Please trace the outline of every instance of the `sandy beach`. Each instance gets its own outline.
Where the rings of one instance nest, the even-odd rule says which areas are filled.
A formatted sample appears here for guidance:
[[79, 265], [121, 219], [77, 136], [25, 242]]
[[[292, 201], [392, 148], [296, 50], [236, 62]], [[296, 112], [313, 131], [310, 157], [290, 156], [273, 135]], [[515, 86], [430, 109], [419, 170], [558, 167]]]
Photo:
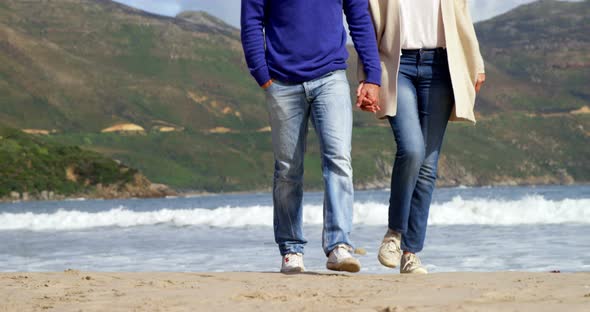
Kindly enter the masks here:
[[0, 311], [524, 311], [590, 311], [590, 273], [531, 273], [511, 272], [489, 273], [444, 273], [425, 276], [403, 276], [396, 274], [387, 275], [308, 273], [297, 275], [284, 275], [276, 273], [100, 273], [70, 270], [57, 273], [0, 273]]

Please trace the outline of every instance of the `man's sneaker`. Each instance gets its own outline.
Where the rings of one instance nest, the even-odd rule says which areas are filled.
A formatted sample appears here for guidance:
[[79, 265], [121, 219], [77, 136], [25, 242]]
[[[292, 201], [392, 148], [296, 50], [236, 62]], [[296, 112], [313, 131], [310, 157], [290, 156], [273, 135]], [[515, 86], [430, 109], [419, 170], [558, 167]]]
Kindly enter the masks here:
[[426, 269], [421, 263], [421, 262], [418, 256], [412, 253], [408, 253], [403, 255], [401, 261], [400, 273], [405, 274], [426, 274], [428, 273]]
[[402, 253], [400, 246], [401, 242], [401, 234], [398, 233], [389, 229], [388, 230], [384, 237], [381, 245], [378, 252], [378, 259], [381, 264], [387, 267], [394, 268], [398, 267], [400, 264]]
[[292, 253], [283, 256], [281, 269], [281, 273], [300, 273], [305, 271], [304, 265], [303, 262], [303, 254], [299, 253]]
[[351, 255], [352, 248], [344, 244], [340, 244], [334, 249], [329, 254], [326, 266], [327, 266], [327, 269], [337, 271], [343, 271], [355, 273], [360, 271], [361, 266], [359, 260], [355, 258]]

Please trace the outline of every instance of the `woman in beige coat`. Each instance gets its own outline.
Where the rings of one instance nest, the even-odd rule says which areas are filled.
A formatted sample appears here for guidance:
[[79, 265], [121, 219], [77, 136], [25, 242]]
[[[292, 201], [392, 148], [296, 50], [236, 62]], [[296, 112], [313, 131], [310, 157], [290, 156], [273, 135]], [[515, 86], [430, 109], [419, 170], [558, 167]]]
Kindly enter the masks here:
[[[387, 119], [391, 126], [398, 146], [392, 176], [388, 228], [378, 253], [378, 259], [385, 266], [395, 268], [399, 266], [401, 273], [427, 273], [416, 253], [422, 250], [426, 232], [429, 210], [436, 180], [439, 155], [448, 120], [475, 121], [473, 109], [476, 95], [485, 80], [484, 64], [470, 15], [467, 0], [368, 0], [377, 37], [383, 74], [379, 100], [371, 98], [369, 94], [359, 92], [357, 104], [362, 110], [373, 112], [381, 119]], [[359, 80], [364, 81], [363, 68], [359, 66]]]

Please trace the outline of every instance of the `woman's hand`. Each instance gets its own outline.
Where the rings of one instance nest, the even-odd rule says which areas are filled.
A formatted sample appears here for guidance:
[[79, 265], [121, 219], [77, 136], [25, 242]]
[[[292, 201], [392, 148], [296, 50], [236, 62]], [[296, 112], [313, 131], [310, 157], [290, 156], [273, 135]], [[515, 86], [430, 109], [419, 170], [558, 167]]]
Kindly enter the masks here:
[[359, 86], [357, 89], [357, 101], [356, 106], [362, 110], [367, 112], [371, 112], [375, 113], [381, 109], [379, 105], [379, 92], [380, 86], [369, 83], [360, 82]]
[[477, 80], [475, 86], [475, 90], [478, 94], [482, 87], [485, 82], [486, 78], [486, 74], [484, 73], [479, 73], [477, 77]]

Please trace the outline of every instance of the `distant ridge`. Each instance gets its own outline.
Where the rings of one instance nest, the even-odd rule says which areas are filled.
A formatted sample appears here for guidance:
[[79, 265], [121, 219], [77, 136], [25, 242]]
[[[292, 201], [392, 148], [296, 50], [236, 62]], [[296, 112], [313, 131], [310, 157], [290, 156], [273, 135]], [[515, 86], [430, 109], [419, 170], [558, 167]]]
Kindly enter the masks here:
[[590, 90], [587, 86], [590, 79], [590, 18], [590, 0], [574, 2], [551, 0], [543, 0], [522, 5], [509, 12], [476, 24], [476, 28], [484, 56], [490, 71], [490, 84], [495, 88], [484, 88], [482, 95], [483, 110], [490, 114], [494, 109], [509, 110], [519, 110], [545, 112], [562, 112], [574, 110], [590, 103]]
[[[202, 32], [210, 32], [233, 36], [237, 33], [238, 29], [228, 24], [222, 20], [203, 11], [185, 11], [178, 14], [174, 17], [172, 17], [150, 12], [121, 3], [110, 0], [90, 0], [92, 1], [96, 1], [113, 10], [119, 10], [129, 14], [140, 15], [151, 18], [173, 23], [187, 30]], [[186, 20], [190, 23], [185, 23]]]
[[233, 37], [239, 40], [239, 30], [236, 28], [226, 23], [222, 20], [207, 13], [202, 11], [186, 11], [178, 14], [175, 18], [177, 20], [184, 20], [190, 22], [191, 27], [203, 27], [200, 29], [195, 29], [198, 31], [207, 31], [222, 34], [228, 36]]

